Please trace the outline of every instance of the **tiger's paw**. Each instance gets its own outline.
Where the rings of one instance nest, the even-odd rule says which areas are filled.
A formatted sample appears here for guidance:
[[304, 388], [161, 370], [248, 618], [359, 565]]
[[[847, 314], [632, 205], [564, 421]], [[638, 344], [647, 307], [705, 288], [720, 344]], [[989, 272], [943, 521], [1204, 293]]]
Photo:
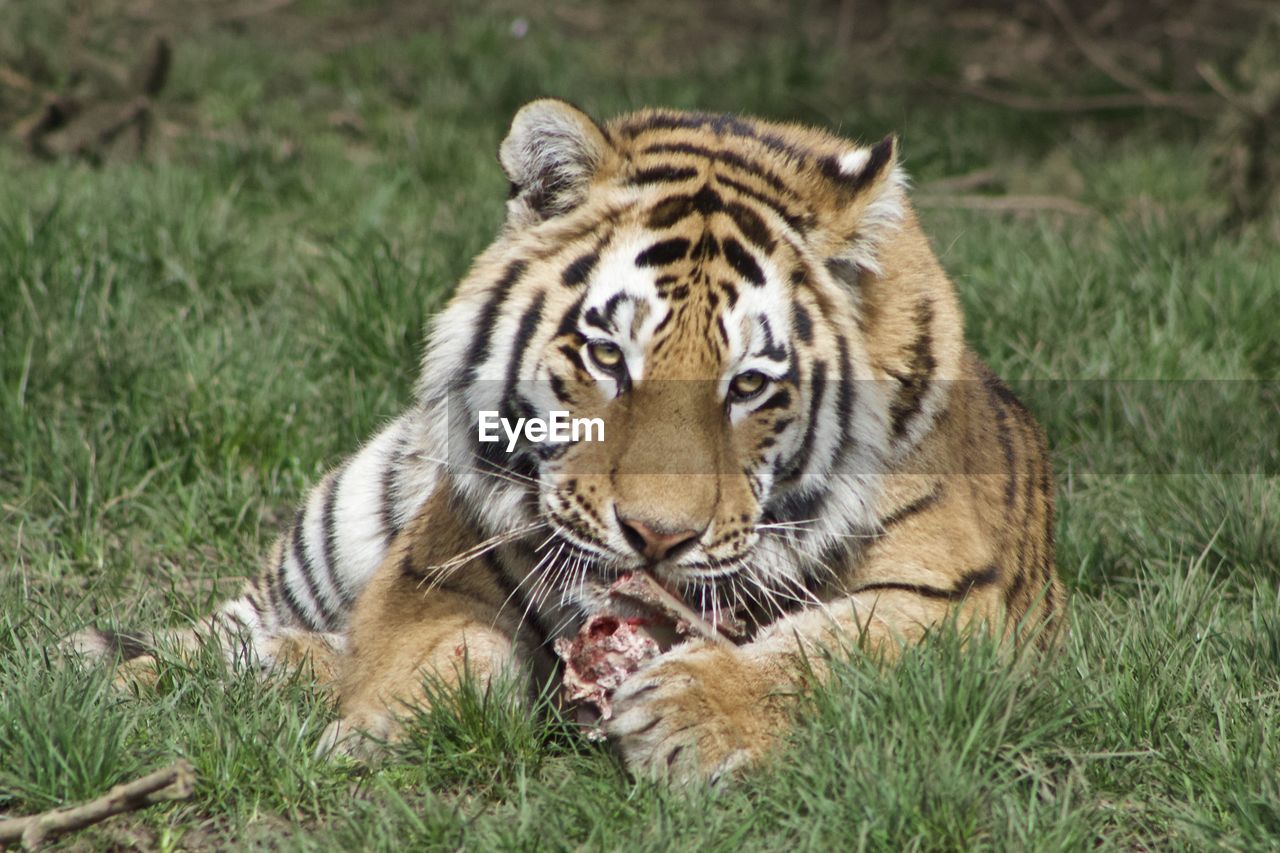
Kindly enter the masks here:
[[634, 775], [665, 779], [677, 785], [705, 782], [715, 785], [758, 762], [775, 743], [787, 717], [778, 698], [778, 691], [785, 688], [767, 666], [753, 658], [748, 647], [731, 649], [705, 641], [694, 641], [672, 650], [627, 678], [612, 698], [614, 714], [604, 729]]
[[109, 666], [113, 671], [112, 683], [114, 688], [127, 692], [136, 692], [140, 689], [153, 687], [159, 679], [160, 663], [151, 647], [150, 637], [91, 626], [61, 640], [57, 646], [64, 659], [76, 661], [87, 667]]
[[361, 762], [368, 762], [385, 754], [389, 745], [403, 737], [403, 727], [401, 721], [389, 711], [365, 711], [348, 714], [330, 723], [321, 734], [315, 753], [317, 757], [331, 759], [345, 758]]

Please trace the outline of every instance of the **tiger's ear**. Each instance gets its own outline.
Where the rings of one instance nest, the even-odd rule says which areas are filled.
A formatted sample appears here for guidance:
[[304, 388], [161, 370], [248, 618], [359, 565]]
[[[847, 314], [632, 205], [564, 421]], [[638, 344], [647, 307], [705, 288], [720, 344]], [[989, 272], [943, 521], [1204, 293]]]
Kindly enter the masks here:
[[853, 270], [880, 273], [877, 251], [885, 239], [906, 215], [905, 176], [897, 162], [897, 141], [889, 135], [873, 146], [852, 148], [844, 153], [827, 157], [819, 165], [825, 187], [819, 197], [826, 199], [819, 212], [819, 223], [825, 239], [821, 250], [831, 264]]
[[598, 124], [585, 113], [565, 101], [546, 98], [530, 102], [518, 111], [499, 150], [499, 160], [512, 185], [512, 194], [508, 206], [510, 222], [518, 226], [534, 223], [570, 211], [583, 201], [591, 181], [615, 152]]

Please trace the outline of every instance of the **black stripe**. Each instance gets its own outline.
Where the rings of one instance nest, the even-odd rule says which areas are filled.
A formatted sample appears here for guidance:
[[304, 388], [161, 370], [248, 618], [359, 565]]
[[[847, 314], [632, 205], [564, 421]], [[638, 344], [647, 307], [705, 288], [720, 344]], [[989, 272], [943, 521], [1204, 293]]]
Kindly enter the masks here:
[[604, 317], [600, 309], [593, 307], [584, 312], [582, 316], [583, 324], [597, 328], [607, 333], [614, 331], [612, 323]]
[[1010, 388], [988, 367], [981, 365], [981, 381], [988, 391], [1022, 415], [1031, 418], [1030, 414]]
[[689, 200], [694, 210], [701, 214], [704, 218], [722, 210], [724, 206], [721, 196], [708, 184], [704, 184]]
[[643, 185], [648, 184], [685, 181], [697, 177], [699, 173], [697, 169], [693, 167], [656, 166], [639, 170], [629, 177], [626, 182], [629, 185]]
[[720, 255], [720, 245], [709, 229], [705, 229], [698, 242], [694, 245], [691, 255], [694, 259], [699, 261], [712, 260]]
[[731, 166], [759, 178], [775, 190], [792, 198], [798, 197], [790, 187], [768, 168], [731, 151], [713, 149], [689, 143], [659, 143], [646, 147], [642, 153], [646, 154], [661, 153], [678, 153], [702, 157], [714, 162]]
[[95, 629], [100, 639], [123, 660], [126, 661], [152, 654], [152, 650], [148, 646], [144, 637], [140, 635], [106, 629]]
[[797, 214], [791, 211], [782, 200], [774, 198], [758, 190], [731, 177], [721, 174], [717, 174], [716, 179], [718, 183], [731, 188], [741, 194], [769, 207], [794, 230], [802, 234], [814, 226], [814, 218], [812, 214]]
[[565, 286], [576, 287], [584, 282], [594, 269], [599, 259], [599, 254], [594, 250], [578, 257], [565, 268], [562, 274], [562, 282]]
[[734, 283], [728, 280], [723, 280], [719, 282], [719, 288], [723, 291], [728, 303], [728, 308], [733, 309], [736, 305], [739, 297], [738, 290]]
[[756, 138], [755, 128], [749, 123], [730, 114], [720, 114], [697, 111], [689, 112], [656, 112], [645, 116], [640, 120], [624, 126], [623, 131], [632, 139], [644, 131], [658, 130], [697, 129], [708, 128], [718, 135], [730, 135], [748, 138]]
[[565, 358], [571, 362], [580, 373], [590, 374], [581, 358], [578, 346], [566, 345], [559, 346], [559, 351]]
[[398, 501], [398, 475], [405, 448], [406, 442], [402, 434], [397, 434], [391, 452], [383, 462], [385, 466], [382, 472], [380, 498], [380, 514], [384, 539], [388, 545], [399, 532], [399, 526], [396, 519], [396, 505]]
[[355, 596], [340, 582], [336, 554], [336, 500], [342, 477], [348, 469], [344, 466], [333, 474], [328, 493], [325, 498], [323, 505], [323, 555], [328, 574], [328, 579], [333, 588], [339, 593], [346, 608], [350, 609], [354, 604]]
[[586, 297], [586, 293], [581, 293], [570, 308], [561, 318], [556, 331], [556, 338], [571, 335], [580, 337], [578, 326], [579, 316]]
[[959, 596], [952, 590], [946, 590], [931, 586], [893, 582], [880, 582], [861, 587], [855, 590], [851, 594], [858, 594], [871, 591], [899, 591], [908, 592], [928, 598], [948, 600], [956, 600]]
[[852, 371], [849, 359], [848, 343], [844, 335], [837, 335], [837, 343], [839, 359], [839, 373], [837, 385], [836, 410], [840, 425], [840, 442], [837, 454], [842, 453], [855, 442], [853, 438], [852, 427], [854, 403], [856, 394], [851, 377]]
[[668, 265], [684, 258], [688, 253], [690, 246], [690, 241], [682, 238], [674, 238], [656, 243], [639, 253], [635, 260], [635, 264], [640, 267], [652, 267]]
[[419, 572], [412, 548], [408, 548], [400, 559], [400, 572], [402, 576], [425, 581], [427, 574], [424, 570]]
[[[1051, 623], [1053, 619], [1056, 607], [1056, 599], [1053, 586], [1050, 582], [1043, 587], [1043, 622], [1047, 625]], [[1047, 632], [1041, 636], [1043, 637], [1047, 636]]]
[[760, 314], [757, 319], [765, 338], [765, 347], [755, 355], [774, 361], [785, 363], [789, 357], [786, 347], [774, 337], [773, 330], [766, 316]]
[[973, 589], [994, 585], [999, 581], [1002, 573], [999, 565], [993, 562], [979, 568], [963, 573], [956, 585], [955, 592], [960, 595], [965, 594]]
[[567, 388], [563, 379], [555, 374], [550, 374], [548, 381], [553, 394], [559, 402], [567, 406], [571, 406], [572, 401]]
[[1034, 425], [1021, 418], [1019, 420], [1023, 427], [1023, 433], [1028, 453], [1028, 458], [1024, 471], [1026, 482], [1024, 490], [1025, 512], [1029, 518], [1035, 509], [1035, 498], [1043, 476], [1041, 472], [1043, 467], [1046, 463], [1044, 459], [1044, 449], [1038, 440]]
[[792, 480], [799, 476], [807, 465], [816, 436], [826, 384], [826, 361], [819, 360], [814, 362], [811, 380], [811, 392], [808, 423], [800, 446], [784, 468], [786, 472], [781, 479]]
[[600, 308], [610, 328], [616, 328], [616, 322], [615, 318], [618, 310], [622, 303], [632, 301], [633, 298], [624, 291], [620, 291], [611, 295]]
[[678, 195], [661, 201], [652, 208], [647, 218], [647, 226], [653, 229], [663, 229], [672, 227], [695, 213], [691, 195]]
[[860, 587], [851, 594], [858, 594], [871, 591], [903, 591], [929, 598], [956, 601], [964, 598], [973, 590], [992, 585], [998, 582], [1001, 573], [998, 565], [993, 563], [962, 574], [955, 587], [949, 590], [927, 585], [898, 582], [879, 582]]
[[474, 380], [481, 364], [487, 356], [499, 312], [511, 290], [522, 276], [526, 268], [526, 263], [522, 260], [517, 260], [510, 263], [492, 289], [489, 298], [481, 310], [474, 327], [474, 336], [463, 361], [468, 369], [468, 381]]
[[777, 246], [772, 233], [757, 213], [753, 210], [739, 202], [734, 201], [724, 206], [724, 210], [733, 220], [745, 238], [758, 246], [767, 254], [771, 254]]
[[1004, 501], [1006, 506], [1010, 507], [1015, 503], [1017, 488], [1015, 466], [1015, 454], [1013, 446], [1012, 437], [1007, 421], [1007, 414], [1003, 403], [998, 396], [993, 393], [989, 393], [989, 400], [991, 409], [995, 418], [996, 434], [1006, 465], [1006, 479], [1004, 491]]
[[[809, 521], [819, 516], [828, 494], [827, 489], [819, 487], [799, 492], [787, 493], [771, 503], [766, 513], [767, 521]], [[805, 574], [809, 572], [809, 567], [801, 567]]]
[[807, 345], [813, 342], [813, 322], [810, 314], [800, 303], [794, 302], [793, 307], [792, 323], [793, 332], [800, 341]]
[[546, 296], [545, 292], [539, 292], [519, 320], [508, 362], [503, 397], [507, 401], [515, 401], [527, 409], [527, 404], [517, 391], [517, 384], [525, 353], [543, 313]]
[[290, 549], [288, 543], [284, 542], [281, 549], [281, 556], [276, 571], [280, 594], [289, 610], [294, 616], [297, 623], [305, 627], [316, 628], [307, 612], [287, 582], [285, 570]]
[[[271, 613], [278, 618], [280, 614], [280, 597], [276, 588], [277, 574], [273, 572], [266, 572], [259, 576], [258, 584], [265, 586], [268, 602], [271, 608]], [[281, 546], [283, 550], [283, 542]]]
[[763, 130], [752, 122], [733, 115], [701, 112], [675, 113], [659, 112], [622, 127], [623, 132], [633, 139], [642, 132], [654, 130], [706, 129], [719, 136], [732, 136], [755, 141], [769, 149], [783, 154], [797, 163], [797, 168], [803, 168], [811, 155], [807, 151], [792, 144], [780, 135]]
[[657, 339], [661, 333], [675, 316], [674, 310], [667, 309], [669, 310], [667, 312], [654, 328], [650, 339]]
[[1004, 597], [1006, 603], [1006, 607], [1012, 609], [1018, 605], [1018, 600], [1026, 582], [1027, 574], [1025, 570], [1019, 570], [1015, 574], [1009, 586], [1006, 588]]
[[905, 434], [910, 422], [922, 410], [924, 397], [928, 390], [936, 362], [932, 349], [931, 327], [934, 316], [932, 303], [925, 297], [917, 303], [915, 320], [919, 333], [910, 347], [905, 375], [892, 374], [901, 387], [890, 408], [892, 432], [895, 439], [901, 439]]
[[[1044, 547], [1042, 557], [1042, 576], [1049, 579], [1053, 576], [1055, 568], [1055, 537], [1051, 464], [1047, 457], [1044, 460], [1042, 475], [1042, 490], [1045, 502], [1042, 521], [1044, 536]], [[1045, 454], [1046, 450], [1042, 447], [1041, 452]]]
[[941, 483], [937, 483], [929, 493], [893, 511], [878, 521], [879, 530], [885, 531], [907, 519], [932, 507], [939, 502], [943, 494], [943, 488]]
[[292, 537], [292, 549], [306, 589], [316, 606], [316, 610], [323, 621], [319, 627], [327, 630], [335, 618], [327, 602], [321, 595], [313, 574], [315, 570], [306, 548], [304, 525], [306, 507], [305, 505], [296, 513]]
[[754, 258], [736, 239], [728, 238], [723, 241], [723, 248], [726, 260], [739, 274], [756, 286], [764, 286], [765, 280], [763, 272]]

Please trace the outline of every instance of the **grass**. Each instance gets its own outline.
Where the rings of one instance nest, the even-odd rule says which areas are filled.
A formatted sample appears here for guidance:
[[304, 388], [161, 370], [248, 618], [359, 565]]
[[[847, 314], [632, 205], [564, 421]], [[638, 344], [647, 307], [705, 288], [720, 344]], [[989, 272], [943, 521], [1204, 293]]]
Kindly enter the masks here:
[[[1272, 221], [1234, 235], [1213, 232], [1207, 148], [1194, 129], [1156, 115], [1067, 124], [934, 97], [849, 95], [834, 61], [785, 32], [736, 45], [718, 41], [702, 60], [625, 69], [615, 53], [535, 16], [528, 38], [513, 39], [505, 20], [459, 15], [420, 31], [391, 27], [339, 50], [323, 37], [366, 6], [314, 1], [295, 9], [289, 29], [206, 27], [177, 45], [178, 64], [161, 112], [173, 124], [154, 163], [36, 163], [12, 146], [0, 151], [0, 813], [21, 814], [84, 798], [181, 754], [201, 777], [195, 798], [117, 819], [69, 839], [70, 846], [362, 848], [836, 848], [1276, 847], [1280, 822], [1280, 450], [1278, 446], [1280, 257]], [[499, 226], [505, 187], [492, 153], [512, 111], [525, 99], [551, 91], [604, 115], [648, 103], [738, 110], [829, 124], [868, 138], [899, 130], [916, 183], [998, 164], [1014, 191], [1071, 193], [1099, 215], [1029, 217], [927, 207], [925, 225], [964, 296], [972, 344], [1023, 391], [1050, 431], [1059, 479], [1059, 568], [1072, 590], [1071, 634], [1062, 652], [1031, 673], [1009, 671], [992, 648], [941, 637], [885, 676], [852, 662], [803, 706], [793, 745], [766, 770], [727, 792], [682, 794], [628, 779], [608, 752], [568, 737], [557, 720], [534, 719], [503, 696], [475, 694], [421, 721], [395, 761], [366, 769], [311, 757], [330, 710], [305, 680], [264, 685], [209, 658], [168, 675], [152, 696], [120, 696], [101, 674], [64, 668], [50, 652], [55, 640], [86, 622], [159, 625], [206, 613], [257, 561], [304, 488], [409, 399], [423, 323]], [[57, 16], [31, 6], [32, 32], [56, 44]]]

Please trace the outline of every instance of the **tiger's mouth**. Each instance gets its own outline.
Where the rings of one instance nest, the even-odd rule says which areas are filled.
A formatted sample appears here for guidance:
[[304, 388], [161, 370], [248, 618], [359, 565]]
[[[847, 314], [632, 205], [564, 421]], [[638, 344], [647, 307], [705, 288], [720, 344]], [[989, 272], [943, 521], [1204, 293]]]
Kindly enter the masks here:
[[[577, 543], [571, 533], [558, 529], [555, 538], [543, 542], [535, 555], [535, 573], [542, 576], [529, 581], [534, 586], [555, 587], [548, 595], [574, 602], [584, 618], [611, 616], [622, 618], [650, 618], [654, 609], [654, 590], [661, 590], [662, 612], [676, 611], [683, 614], [679, 621], [736, 637], [743, 631], [746, 606], [741, 590], [743, 583], [750, 583], [744, 571], [747, 561], [745, 556], [724, 563], [710, 562], [699, 564], [710, 571], [690, 571], [688, 566], [663, 561], [653, 564], [588, 550]], [[627, 592], [649, 587], [648, 594], [632, 595]], [[646, 578], [641, 587], [636, 578]]]

